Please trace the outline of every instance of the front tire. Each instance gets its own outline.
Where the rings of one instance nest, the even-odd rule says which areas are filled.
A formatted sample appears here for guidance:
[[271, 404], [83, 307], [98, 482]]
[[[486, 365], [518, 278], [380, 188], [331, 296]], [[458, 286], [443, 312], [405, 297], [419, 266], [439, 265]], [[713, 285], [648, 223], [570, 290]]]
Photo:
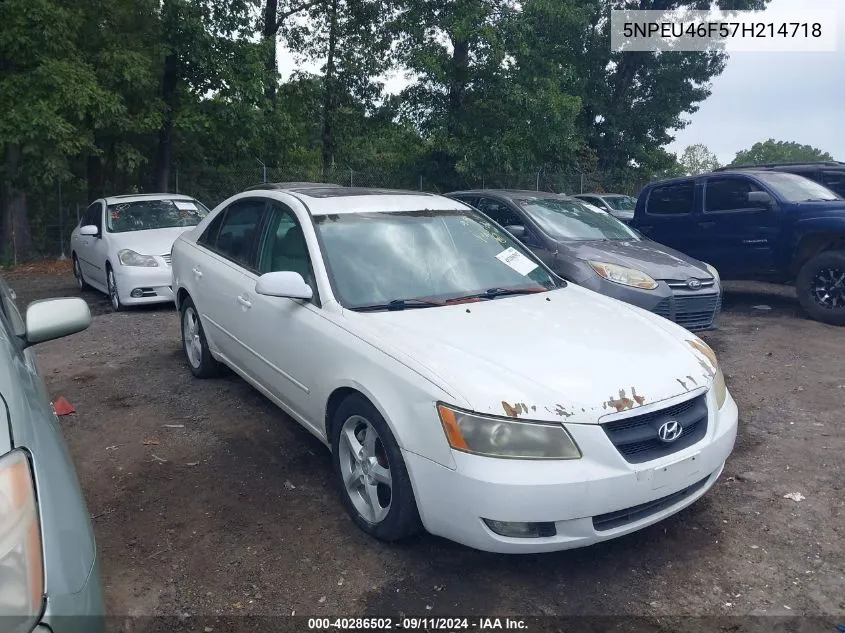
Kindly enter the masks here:
[[796, 290], [799, 301], [804, 309], [812, 319], [834, 325], [845, 325], [845, 251], [826, 251], [812, 258], [802, 266], [796, 281]]
[[111, 266], [106, 266], [107, 276], [107, 289], [109, 298], [114, 312], [118, 312], [123, 309], [123, 305], [120, 300], [115, 276]]
[[79, 291], [83, 292], [89, 289], [90, 287], [84, 279], [84, 278], [79, 261], [77, 255], [73, 252], [72, 259], [73, 273], [78, 285]]
[[190, 298], [186, 298], [180, 304], [180, 319], [182, 335], [183, 348], [189, 368], [193, 375], [198, 378], [209, 378], [217, 376], [219, 372], [219, 364], [212, 356], [195, 306]]
[[344, 506], [354, 523], [367, 534], [384, 541], [397, 541], [419, 532], [421, 526], [411, 482], [399, 448], [390, 429], [376, 408], [361, 395], [351, 395], [343, 401], [334, 415], [331, 438], [334, 470], [340, 488]]

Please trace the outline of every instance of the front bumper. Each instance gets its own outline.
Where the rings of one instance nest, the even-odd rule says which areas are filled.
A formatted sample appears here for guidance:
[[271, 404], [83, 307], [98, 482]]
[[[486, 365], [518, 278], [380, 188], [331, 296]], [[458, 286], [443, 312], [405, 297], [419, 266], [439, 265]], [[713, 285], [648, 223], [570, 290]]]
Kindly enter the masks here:
[[[580, 460], [546, 461], [494, 459], [453, 451], [457, 468], [453, 470], [410, 452], [403, 453], [412, 482], [421, 519], [429, 532], [480, 550], [505, 553], [532, 553], [576, 548], [624, 535], [660, 521], [693, 503], [710, 489], [721, 473], [736, 439], [738, 410], [729, 393], [722, 410], [716, 411], [712, 393], [707, 395], [709, 408], [708, 431], [704, 438], [690, 447], [662, 458], [639, 464], [628, 463], [611, 443], [600, 425], [565, 425], [585, 455]], [[556, 535], [547, 537], [525, 538], [504, 537], [491, 531], [482, 519], [512, 522], [554, 522]]]
[[[172, 289], [172, 268], [161, 261], [158, 267], [117, 266], [114, 271], [119, 295], [121, 303], [125, 305], [133, 305], [170, 302], [174, 302], [174, 295]], [[134, 290], [136, 295], [140, 294], [140, 296], [132, 296]]]
[[670, 287], [666, 281], [658, 281], [658, 287], [653, 290], [646, 290], [630, 287], [615, 283], [595, 275], [592, 275], [578, 284], [601, 294], [623, 301], [659, 315], [672, 321], [691, 331], [699, 331], [713, 328], [721, 307], [721, 288], [718, 279], [713, 286], [694, 291], [682, 288]]

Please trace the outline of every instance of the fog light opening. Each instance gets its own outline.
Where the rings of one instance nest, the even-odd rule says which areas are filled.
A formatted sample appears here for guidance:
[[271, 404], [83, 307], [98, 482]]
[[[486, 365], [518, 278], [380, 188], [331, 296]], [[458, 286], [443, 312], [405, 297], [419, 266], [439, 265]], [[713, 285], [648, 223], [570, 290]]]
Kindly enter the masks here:
[[519, 522], [499, 521], [487, 519], [482, 519], [488, 528], [493, 532], [501, 536], [513, 538], [539, 538], [556, 536], [556, 528], [554, 522]]
[[130, 296], [133, 298], [139, 298], [143, 296], [143, 290], [139, 288], [138, 288], [131, 290]]

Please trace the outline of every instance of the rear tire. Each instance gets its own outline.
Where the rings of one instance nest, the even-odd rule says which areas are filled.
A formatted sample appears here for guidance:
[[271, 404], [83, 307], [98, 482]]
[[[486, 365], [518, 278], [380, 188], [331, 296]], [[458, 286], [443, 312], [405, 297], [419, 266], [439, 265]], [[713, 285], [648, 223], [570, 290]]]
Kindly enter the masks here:
[[836, 250], [824, 252], [812, 258], [801, 267], [796, 282], [796, 291], [800, 304], [812, 319], [834, 325], [845, 325], [845, 251]]
[[186, 297], [180, 304], [180, 320], [184, 353], [190, 370], [195, 377], [204, 379], [214, 377], [219, 374], [219, 364], [211, 355], [197, 310], [190, 297]]
[[396, 541], [410, 536], [420, 531], [421, 525], [410, 479], [400, 450], [390, 429], [376, 408], [362, 395], [350, 395], [340, 404], [333, 418], [331, 443], [334, 470], [345, 508], [354, 523], [367, 534], [384, 541]]

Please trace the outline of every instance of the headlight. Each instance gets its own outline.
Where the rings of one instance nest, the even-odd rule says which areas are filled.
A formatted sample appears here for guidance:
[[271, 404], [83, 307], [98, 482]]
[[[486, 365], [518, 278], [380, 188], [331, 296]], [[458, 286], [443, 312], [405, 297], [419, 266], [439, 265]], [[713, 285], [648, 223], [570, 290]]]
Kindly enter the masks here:
[[121, 264], [126, 266], [147, 267], [155, 267], [160, 266], [154, 257], [149, 255], [143, 255], [129, 249], [125, 249], [118, 252], [118, 258]]
[[41, 535], [33, 480], [28, 459], [24, 451], [16, 450], [0, 458], [0, 615], [4, 621], [4, 630], [19, 631], [30, 631], [41, 613], [44, 590]]
[[530, 459], [577, 459], [581, 457], [581, 452], [569, 434], [561, 424], [493, 417], [462, 411], [439, 403], [438, 412], [449, 443], [455, 450], [492, 457]]
[[706, 268], [711, 275], [712, 275], [714, 279], [718, 281], [720, 279], [718, 271], [715, 267], [709, 264], [705, 263]]
[[692, 348], [700, 353], [706, 358], [709, 363], [709, 367], [712, 372], [714, 378], [712, 387], [715, 395], [718, 409], [721, 409], [725, 402], [727, 397], [727, 391], [724, 376], [718, 363], [716, 355], [712, 348], [696, 336], [694, 340], [687, 340], [687, 342]]
[[608, 280], [619, 284], [648, 290], [652, 290], [658, 287], [657, 282], [644, 272], [634, 269], [612, 264], [593, 261], [589, 261], [588, 263], [598, 275]]

